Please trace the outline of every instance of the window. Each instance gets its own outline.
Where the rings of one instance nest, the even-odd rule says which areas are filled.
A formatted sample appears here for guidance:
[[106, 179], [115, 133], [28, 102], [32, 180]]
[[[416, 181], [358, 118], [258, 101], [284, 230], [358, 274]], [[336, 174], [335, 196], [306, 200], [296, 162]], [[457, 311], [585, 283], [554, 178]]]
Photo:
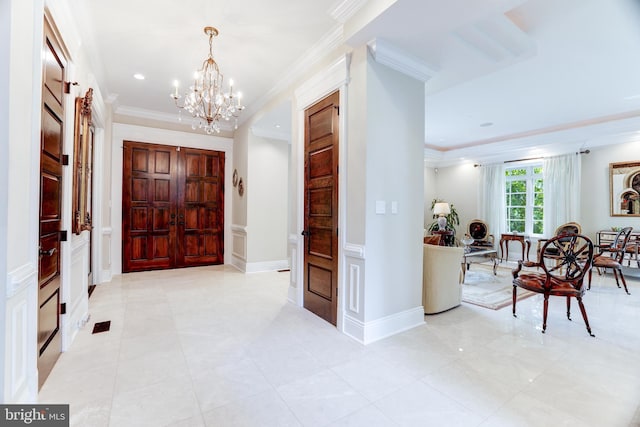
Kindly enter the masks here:
[[543, 177], [541, 165], [531, 165], [533, 166], [519, 167], [506, 169], [505, 173], [506, 177], [506, 185], [505, 190], [507, 231], [527, 234], [539, 235], [543, 235], [543, 205], [544, 201], [543, 194]]

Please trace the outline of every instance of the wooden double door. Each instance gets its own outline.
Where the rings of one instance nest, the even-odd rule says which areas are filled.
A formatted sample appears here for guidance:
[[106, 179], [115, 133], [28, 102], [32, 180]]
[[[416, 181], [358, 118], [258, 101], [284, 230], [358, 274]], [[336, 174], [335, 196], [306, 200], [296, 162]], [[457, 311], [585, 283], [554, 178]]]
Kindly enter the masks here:
[[224, 152], [125, 141], [123, 161], [123, 272], [219, 264], [224, 263], [224, 175], [225, 157]]

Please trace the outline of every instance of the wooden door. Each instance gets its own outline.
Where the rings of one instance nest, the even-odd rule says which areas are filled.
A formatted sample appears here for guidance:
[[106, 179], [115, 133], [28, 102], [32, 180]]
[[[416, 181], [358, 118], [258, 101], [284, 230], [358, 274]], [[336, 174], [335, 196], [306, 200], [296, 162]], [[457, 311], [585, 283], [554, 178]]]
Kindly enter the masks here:
[[177, 238], [177, 263], [181, 266], [190, 266], [216, 264], [222, 264], [224, 260], [224, 174], [225, 157], [222, 152], [183, 148], [180, 152], [179, 169], [179, 183], [180, 193], [178, 209]]
[[172, 268], [175, 264], [175, 239], [177, 191], [177, 154], [176, 147], [148, 144], [124, 141], [123, 170], [123, 272], [127, 272], [167, 268]]
[[59, 356], [61, 349], [60, 310], [60, 263], [63, 185], [62, 181], [63, 169], [64, 99], [64, 88], [66, 59], [47, 22], [45, 20], [42, 96], [42, 109], [40, 160], [39, 216], [38, 321], [38, 369], [39, 387], [44, 383]]
[[338, 125], [339, 105], [339, 92], [335, 92], [305, 111], [305, 153], [304, 232], [305, 237], [304, 252], [304, 307], [336, 326], [337, 314], [338, 239], [338, 158], [339, 129]]
[[123, 182], [123, 272], [127, 272], [201, 265], [222, 264], [224, 260], [224, 153], [220, 152], [125, 141], [124, 145]]

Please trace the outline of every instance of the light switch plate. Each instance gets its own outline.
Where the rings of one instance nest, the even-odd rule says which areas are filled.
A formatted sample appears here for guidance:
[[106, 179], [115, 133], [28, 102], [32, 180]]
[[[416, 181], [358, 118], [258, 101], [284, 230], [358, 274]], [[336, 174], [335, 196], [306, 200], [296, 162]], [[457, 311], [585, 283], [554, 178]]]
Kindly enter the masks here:
[[391, 204], [391, 213], [393, 214], [397, 214], [398, 212], [398, 202], [396, 201], [392, 201]]
[[386, 212], [386, 202], [384, 201], [378, 200], [377, 202], [376, 200], [375, 210], [376, 214], [385, 214]]

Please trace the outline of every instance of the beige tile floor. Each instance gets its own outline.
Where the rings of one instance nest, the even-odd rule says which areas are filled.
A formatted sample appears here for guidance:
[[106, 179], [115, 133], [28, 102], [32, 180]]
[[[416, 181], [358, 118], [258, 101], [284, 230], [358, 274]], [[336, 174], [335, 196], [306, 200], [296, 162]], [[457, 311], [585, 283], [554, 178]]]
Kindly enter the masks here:
[[[629, 279], [631, 296], [618, 289], [610, 276], [594, 276], [594, 284], [584, 300], [596, 339], [588, 336], [576, 305], [573, 322], [566, 320], [564, 299], [551, 299], [547, 333], [540, 333], [542, 301], [538, 295], [518, 303], [519, 318], [513, 319], [510, 306], [496, 311], [465, 304], [446, 313], [427, 317], [424, 325], [367, 346], [358, 344], [309, 312], [287, 302], [288, 273], [242, 274], [229, 266], [219, 266], [124, 275], [97, 287], [90, 301], [91, 320], [60, 359], [39, 394], [41, 403], [70, 403], [72, 426], [368, 426], [640, 426], [640, 280]], [[90, 334], [94, 323], [111, 319], [111, 331], [98, 334]]]

